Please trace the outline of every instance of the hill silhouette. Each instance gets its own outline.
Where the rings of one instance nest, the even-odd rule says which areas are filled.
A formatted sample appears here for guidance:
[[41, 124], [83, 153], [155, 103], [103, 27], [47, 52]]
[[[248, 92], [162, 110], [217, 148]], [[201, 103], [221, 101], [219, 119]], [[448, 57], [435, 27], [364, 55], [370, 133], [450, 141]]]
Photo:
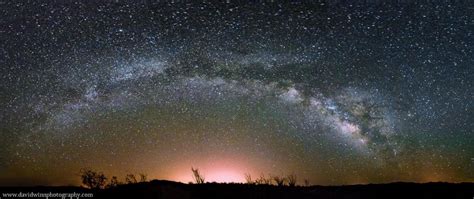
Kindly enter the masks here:
[[[323, 198], [391, 198], [458, 198], [472, 199], [474, 196], [474, 183], [402, 183], [404, 182], [385, 184], [351, 185], [339, 186], [285, 186], [225, 183], [186, 184], [172, 181], [160, 180], [153, 180], [148, 182], [142, 182], [130, 184], [123, 184], [103, 189], [89, 189], [81, 187], [49, 187], [45, 186], [31, 187], [0, 187], [0, 193], [57, 193], [93, 193], [94, 198], [155, 198], [172, 199], [176, 198], [189, 199], [197, 199], [222, 198], [231, 199], [254, 198]], [[9, 198], [4, 195], [1, 198]]]

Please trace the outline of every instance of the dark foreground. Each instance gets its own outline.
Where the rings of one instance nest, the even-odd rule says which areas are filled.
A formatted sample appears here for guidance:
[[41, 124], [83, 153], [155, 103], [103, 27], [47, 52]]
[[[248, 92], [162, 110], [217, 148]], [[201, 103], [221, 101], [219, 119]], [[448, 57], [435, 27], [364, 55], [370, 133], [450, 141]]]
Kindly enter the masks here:
[[[125, 185], [121, 185], [117, 187], [101, 190], [92, 190], [79, 187], [0, 187], [0, 198], [15, 198], [4, 193], [21, 193], [25, 194], [48, 193], [74, 193], [78, 194], [87, 193], [79, 198], [90, 198], [86, 195], [92, 193], [94, 198], [184, 198], [200, 198], [204, 199], [215, 198], [233, 199], [252, 198], [319, 198], [323, 199], [330, 198], [395, 198], [399, 199], [406, 198], [447, 198], [452, 199], [457, 198], [474, 199], [474, 183], [461, 183], [457, 184], [445, 183], [428, 183], [424, 184], [410, 183], [375, 184], [371, 185], [331, 186], [293, 187], [281, 187], [266, 185], [226, 184], [218, 184], [214, 183], [202, 184], [184, 184], [175, 182], [154, 180], [150, 182]], [[34, 197], [37, 198], [46, 198], [44, 197]]]

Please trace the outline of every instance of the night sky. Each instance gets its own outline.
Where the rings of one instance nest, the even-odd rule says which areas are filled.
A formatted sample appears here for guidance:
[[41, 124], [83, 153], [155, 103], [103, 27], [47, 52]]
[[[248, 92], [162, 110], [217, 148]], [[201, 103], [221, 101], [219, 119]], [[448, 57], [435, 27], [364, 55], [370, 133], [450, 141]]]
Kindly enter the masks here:
[[445, 181], [449, 182], [474, 181], [474, 3], [470, 1], [403, 1], [388, 3], [373, 1], [351, 4], [347, 1], [290, 3], [264, 2], [245, 3], [241, 2], [219, 3], [166, 2], [86, 1], [4, 1], [0, 5], [0, 185], [79, 185], [79, 168], [87, 167], [122, 178], [127, 173], [147, 173], [150, 180], [156, 178], [186, 182], [191, 181], [191, 167], [200, 168], [207, 181], [230, 182], [243, 182], [245, 172], [257, 178], [261, 174], [283, 175], [296, 174], [300, 183], [307, 178], [311, 184], [330, 185], [403, 181], [416, 182]]

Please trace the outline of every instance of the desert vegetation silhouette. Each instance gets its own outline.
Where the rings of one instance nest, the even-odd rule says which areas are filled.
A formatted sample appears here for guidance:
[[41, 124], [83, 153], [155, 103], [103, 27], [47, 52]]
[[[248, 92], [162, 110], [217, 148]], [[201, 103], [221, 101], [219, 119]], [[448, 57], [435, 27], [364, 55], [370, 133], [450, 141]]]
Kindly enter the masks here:
[[[299, 184], [296, 174], [283, 175], [261, 174], [255, 178], [249, 173], [243, 174], [245, 182], [232, 182], [224, 183], [210, 182], [198, 168], [191, 167], [190, 178], [191, 176], [193, 181], [186, 184], [184, 183], [165, 180], [149, 180], [147, 175], [143, 173], [128, 173], [120, 180], [118, 176], [107, 177], [103, 172], [94, 170], [87, 168], [80, 169], [80, 176], [83, 187], [79, 189], [71, 188], [70, 191], [88, 192], [92, 192], [100, 198], [219, 198], [235, 199], [248, 198], [333, 198], [381, 198], [379, 197], [396, 199], [403, 198], [471, 198], [474, 194], [474, 183], [445, 183], [441, 182], [433, 183], [415, 183], [397, 182], [384, 184], [329, 186], [311, 185], [308, 179], [303, 179], [303, 183]], [[50, 191], [49, 186], [44, 189]]]
[[[94, 170], [89, 168], [82, 168], [79, 175], [81, 179], [82, 186], [91, 189], [103, 189], [107, 188], [116, 187], [120, 185], [129, 184], [134, 184], [148, 182], [148, 178], [147, 174], [141, 173], [137, 174], [131, 173], [125, 174], [124, 181], [120, 181], [117, 176], [107, 177], [103, 172]], [[282, 186], [286, 186], [293, 187], [297, 185], [297, 177], [294, 173], [286, 176], [266, 175], [262, 173], [259, 177], [254, 179], [249, 173], [245, 173], [244, 176], [245, 180], [245, 184], [254, 185], [265, 185]], [[210, 182], [206, 182], [206, 179], [202, 172], [197, 168], [191, 167], [191, 173], [193, 181], [188, 184], [201, 184], [212, 183]], [[309, 181], [305, 179], [304, 182], [304, 186], [310, 186]], [[237, 184], [241, 184], [243, 183], [231, 182], [227, 182], [230, 183]]]
[[158, 179], [150, 180], [146, 173], [128, 173], [121, 177], [115, 176], [108, 177], [103, 172], [87, 168], [80, 169], [79, 175], [81, 180], [81, 187], [52, 187], [14, 188], [19, 191], [50, 192], [52, 191], [82, 193], [93, 193], [96, 198], [200, 198], [223, 198], [230, 199], [253, 198], [309, 198], [381, 198], [379, 197], [396, 199], [403, 198], [471, 198], [474, 194], [474, 183], [445, 183], [441, 182], [433, 183], [415, 183], [397, 182], [385, 184], [352, 185], [330, 186], [311, 185], [308, 179], [304, 179], [299, 184], [296, 174], [292, 173], [288, 175], [275, 175], [262, 173], [255, 177], [248, 173], [243, 174], [245, 182], [231, 182], [225, 183], [209, 182], [213, 179], [207, 179], [204, 174], [199, 168], [191, 167], [190, 176], [193, 180], [188, 183], [184, 183]]

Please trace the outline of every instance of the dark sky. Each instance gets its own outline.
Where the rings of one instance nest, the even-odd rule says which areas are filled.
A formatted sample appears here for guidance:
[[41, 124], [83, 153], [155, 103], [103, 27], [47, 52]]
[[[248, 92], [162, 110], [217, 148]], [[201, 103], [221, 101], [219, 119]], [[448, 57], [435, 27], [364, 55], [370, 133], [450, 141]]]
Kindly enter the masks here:
[[470, 1], [404, 1], [388, 3], [373, 1], [352, 4], [347, 1], [289, 3], [267, 2], [240, 3], [134, 2], [105, 0], [100, 3], [92, 1], [0, 1], [0, 185], [53, 185], [78, 184], [78, 169], [88, 167], [103, 171], [108, 175], [123, 176], [127, 173], [147, 173], [149, 177], [188, 182], [191, 178], [191, 166], [201, 168], [208, 181], [244, 181], [244, 172], [255, 176], [296, 174], [301, 182], [306, 178], [313, 184], [345, 184], [402, 181], [422, 182], [435, 181], [474, 181], [474, 53], [474, 3]]

